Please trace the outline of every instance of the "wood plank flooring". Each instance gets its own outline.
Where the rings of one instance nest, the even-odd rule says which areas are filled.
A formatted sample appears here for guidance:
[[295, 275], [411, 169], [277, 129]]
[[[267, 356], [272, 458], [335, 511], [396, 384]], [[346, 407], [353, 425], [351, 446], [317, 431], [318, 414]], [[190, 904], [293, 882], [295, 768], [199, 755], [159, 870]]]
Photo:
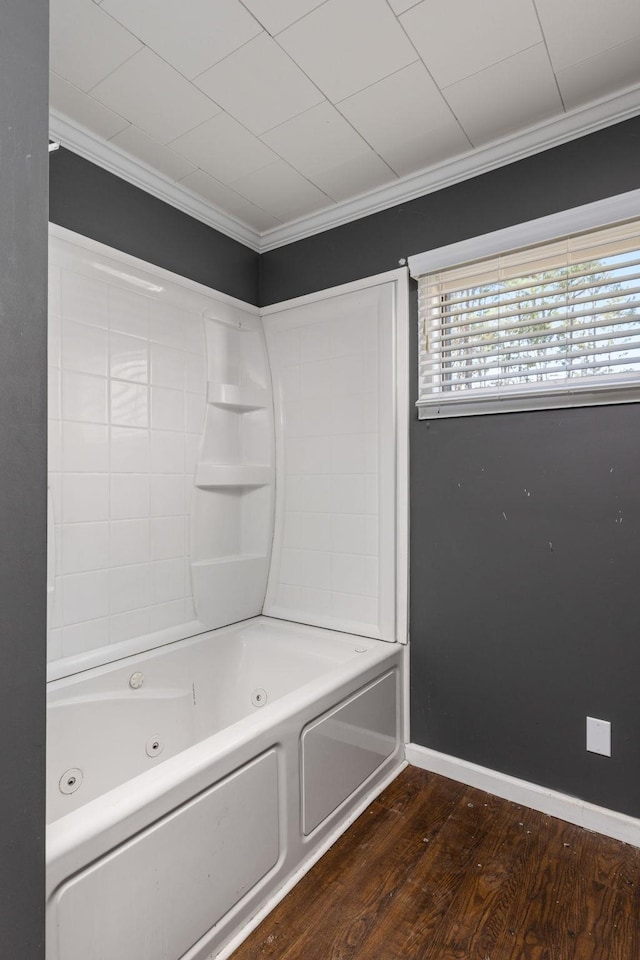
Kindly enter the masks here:
[[410, 766], [374, 802], [233, 955], [232, 960], [526, 960], [640, 960], [640, 850]]

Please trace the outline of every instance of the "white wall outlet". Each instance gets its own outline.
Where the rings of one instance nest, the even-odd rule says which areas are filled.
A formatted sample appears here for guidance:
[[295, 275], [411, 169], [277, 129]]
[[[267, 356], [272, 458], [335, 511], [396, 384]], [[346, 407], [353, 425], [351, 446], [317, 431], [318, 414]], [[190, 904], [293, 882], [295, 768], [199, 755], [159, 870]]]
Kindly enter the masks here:
[[610, 757], [611, 755], [611, 722], [586, 716], [586, 747], [587, 751]]

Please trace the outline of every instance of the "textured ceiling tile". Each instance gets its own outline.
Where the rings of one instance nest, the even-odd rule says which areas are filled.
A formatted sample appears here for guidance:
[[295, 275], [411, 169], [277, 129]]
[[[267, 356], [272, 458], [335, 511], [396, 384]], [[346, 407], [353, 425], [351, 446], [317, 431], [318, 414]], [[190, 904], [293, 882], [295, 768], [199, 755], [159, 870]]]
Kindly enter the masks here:
[[337, 110], [329, 102], [324, 102], [289, 121], [264, 134], [261, 139], [291, 165], [313, 180], [315, 174], [356, 158], [369, 152], [369, 146]]
[[198, 170], [182, 179], [181, 184], [194, 193], [206, 199], [219, 209], [256, 230], [261, 231], [270, 229], [279, 225], [280, 221], [235, 192], [212, 178], [202, 171]]
[[276, 155], [264, 144], [226, 113], [220, 114], [172, 142], [171, 148], [220, 181], [227, 184], [238, 178], [272, 162], [277, 159]]
[[84, 0], [52, 0], [50, 11], [50, 66], [53, 71], [86, 92], [141, 48], [141, 42], [95, 5]]
[[581, 62], [599, 53], [640, 35], [640, 2], [635, 0], [550, 0], [535, 0], [555, 73], [567, 67]]
[[280, 34], [277, 39], [280, 44], [333, 102], [347, 97], [416, 60], [417, 54], [385, 0], [327, 0], [329, 1]]
[[447, 86], [490, 66], [540, 42], [542, 37], [532, 0], [425, 0], [402, 15], [400, 20], [439, 87]]
[[324, 2], [324, 0], [243, 0], [244, 4], [271, 35], [274, 35], [301, 18]]
[[107, 106], [124, 116], [154, 139], [164, 144], [220, 112], [220, 108], [148, 48], [144, 48], [93, 89], [92, 94]]
[[312, 178], [315, 184], [335, 201], [343, 201], [351, 199], [369, 191], [395, 182], [397, 178], [392, 169], [376, 154], [369, 149], [368, 152], [352, 159], [341, 162], [318, 173]]
[[197, 78], [196, 85], [253, 133], [260, 134], [300, 113], [324, 99], [321, 93], [278, 45], [273, 39], [264, 33], [251, 41]]
[[283, 222], [307, 215], [331, 204], [331, 199], [283, 161], [278, 161], [236, 181], [233, 185], [233, 189]]
[[129, 122], [95, 100], [93, 98], [54, 73], [50, 73], [50, 107], [107, 140], [127, 127]]
[[113, 137], [111, 142], [172, 180], [177, 181], [195, 170], [194, 165], [149, 137], [135, 126], [131, 125], [121, 133]]
[[453, 110], [470, 139], [475, 146], [486, 144], [562, 113], [563, 108], [544, 44], [539, 45], [446, 88], [443, 92]]
[[128, 29], [190, 80], [260, 33], [262, 28], [238, 0], [179, 0], [118, 0], [103, 0], [102, 9], [110, 13]]
[[626, 87], [637, 86], [640, 82], [640, 37], [636, 36], [626, 42], [557, 72], [557, 80], [566, 108], [570, 110], [606, 96]]
[[470, 145], [453, 114], [422, 63], [418, 62], [341, 102], [338, 106], [340, 110], [382, 158], [400, 175], [405, 175], [428, 167], [445, 159], [447, 155], [454, 155], [468, 151]]

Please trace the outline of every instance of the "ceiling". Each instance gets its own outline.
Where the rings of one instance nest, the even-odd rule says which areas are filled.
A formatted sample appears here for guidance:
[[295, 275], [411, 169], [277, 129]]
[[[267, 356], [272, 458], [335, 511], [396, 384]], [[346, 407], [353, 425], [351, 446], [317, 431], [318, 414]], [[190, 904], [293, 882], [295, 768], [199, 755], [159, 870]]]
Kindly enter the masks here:
[[266, 249], [454, 181], [640, 112], [640, 2], [632, 0], [268, 0], [51, 0], [51, 132], [64, 144], [256, 248]]

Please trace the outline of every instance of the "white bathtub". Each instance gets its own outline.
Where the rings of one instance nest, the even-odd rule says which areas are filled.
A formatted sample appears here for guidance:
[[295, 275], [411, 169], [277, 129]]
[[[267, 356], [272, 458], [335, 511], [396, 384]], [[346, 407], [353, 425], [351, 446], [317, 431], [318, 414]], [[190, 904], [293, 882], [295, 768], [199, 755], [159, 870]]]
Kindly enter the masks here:
[[396, 645], [261, 617], [49, 684], [47, 892], [47, 960], [197, 960], [227, 956], [259, 913], [336, 838], [402, 765], [400, 730], [401, 649]]

